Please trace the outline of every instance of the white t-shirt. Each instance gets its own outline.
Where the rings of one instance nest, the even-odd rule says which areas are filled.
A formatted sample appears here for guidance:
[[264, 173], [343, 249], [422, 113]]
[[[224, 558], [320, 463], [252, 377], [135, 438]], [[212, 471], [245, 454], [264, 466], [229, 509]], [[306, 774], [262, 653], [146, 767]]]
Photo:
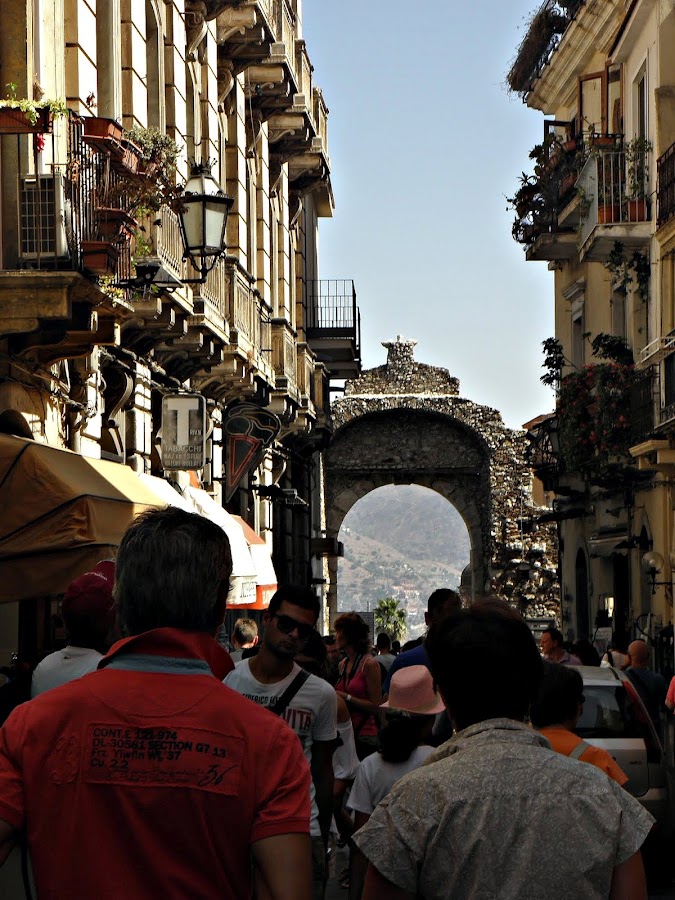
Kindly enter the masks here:
[[361, 762], [347, 802], [348, 807], [356, 811], [370, 815], [396, 782], [406, 774], [420, 767], [434, 750], [432, 746], [422, 745], [414, 749], [409, 759], [401, 763], [395, 763], [385, 762], [379, 752], [371, 754]]
[[[316, 741], [333, 741], [337, 735], [337, 697], [334, 689], [325, 681], [312, 673], [290, 701], [282, 717], [298, 736], [305, 755], [311, 766], [312, 744]], [[224, 684], [263, 707], [270, 707], [281, 697], [301, 669], [295, 662], [291, 672], [284, 680], [271, 684], [262, 684], [250, 672], [249, 658], [238, 663], [233, 671], [225, 677]], [[310, 790], [312, 807], [311, 836], [321, 836], [318, 821], [318, 810], [315, 800], [315, 788], [312, 780]]]
[[99, 662], [103, 657], [99, 652], [93, 649], [68, 645], [63, 649], [50, 654], [41, 661], [35, 669], [32, 676], [31, 691], [31, 698], [43, 692], [66, 683], [96, 670]]
[[334, 752], [333, 757], [333, 767], [335, 779], [349, 781], [353, 780], [360, 764], [355, 746], [353, 727], [350, 717], [346, 722], [337, 722], [337, 731], [342, 743]]

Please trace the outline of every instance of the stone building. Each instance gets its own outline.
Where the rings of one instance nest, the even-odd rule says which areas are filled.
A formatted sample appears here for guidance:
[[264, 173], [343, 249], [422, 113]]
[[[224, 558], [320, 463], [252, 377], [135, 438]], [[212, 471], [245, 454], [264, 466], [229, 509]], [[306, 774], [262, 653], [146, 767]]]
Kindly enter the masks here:
[[628, 636], [649, 636], [656, 649], [656, 662], [664, 671], [672, 667], [672, 574], [675, 557], [672, 482], [675, 471], [674, 365], [675, 135], [675, 4], [670, 0], [575, 0], [571, 2], [548, 0], [536, 9], [508, 77], [511, 89], [544, 115], [544, 142], [533, 150], [534, 172], [523, 178], [514, 199], [514, 237], [524, 245], [528, 261], [546, 261], [553, 274], [556, 344], [548, 344], [550, 377], [559, 389], [557, 415], [543, 417], [532, 427], [540, 473], [555, 496], [552, 513], [560, 528], [564, 627], [578, 637], [591, 635], [597, 622], [610, 616], [614, 629]]
[[[327, 536], [337, 539], [342, 522], [352, 506], [373, 489], [389, 484], [417, 484], [434, 490], [454, 505], [466, 524], [471, 544], [470, 563], [462, 577], [462, 586], [470, 597], [493, 592], [511, 601], [530, 619], [551, 621], [559, 616], [556, 528], [538, 519], [546, 513], [533, 496], [533, 477], [528, 458], [527, 433], [505, 427], [499, 412], [461, 397], [458, 380], [445, 369], [417, 362], [414, 357], [415, 341], [399, 338], [382, 344], [388, 351], [387, 362], [348, 382], [343, 396], [331, 405], [335, 432], [326, 456]], [[329, 610], [337, 610], [337, 559], [330, 560]]]
[[[37, 651], [50, 643], [50, 615], [67, 582], [99, 557], [112, 554], [125, 522], [163, 487], [128, 475], [170, 477], [176, 486], [241, 516], [271, 548], [278, 580], [323, 584], [326, 564], [320, 540], [324, 511], [322, 453], [330, 434], [329, 391], [332, 380], [359, 372], [359, 316], [353, 283], [320, 280], [317, 237], [320, 219], [333, 214], [327, 135], [328, 108], [314, 75], [302, 28], [301, 0], [19, 0], [0, 29], [0, 81], [8, 95], [0, 104], [0, 432], [3, 466], [0, 502], [13, 526], [0, 532], [0, 583], [13, 585], [0, 612], [0, 662], [18, 645]], [[169, 428], [162, 421], [163, 400], [174, 395], [204, 398], [206, 461], [169, 472]], [[229, 208], [225, 236], [214, 226], [188, 258], [186, 245], [189, 192], [202, 193], [201, 184], [220, 198], [205, 201], [208, 210]], [[71, 485], [68, 503], [82, 512], [75, 528], [55, 541], [48, 525], [61, 500], [56, 483]], [[30, 473], [9, 492], [6, 476], [28, 460], [27, 443], [38, 444], [39, 478]], [[104, 500], [124, 510], [115, 527], [98, 530]], [[38, 527], [29, 510], [44, 510]]]

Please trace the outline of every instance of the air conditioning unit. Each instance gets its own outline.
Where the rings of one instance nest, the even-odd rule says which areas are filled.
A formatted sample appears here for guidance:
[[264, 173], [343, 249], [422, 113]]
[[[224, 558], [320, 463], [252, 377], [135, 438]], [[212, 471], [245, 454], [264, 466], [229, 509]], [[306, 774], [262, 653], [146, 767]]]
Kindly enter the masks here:
[[51, 260], [69, 257], [65, 223], [65, 211], [63, 177], [61, 173], [25, 176], [21, 178], [20, 219], [20, 256], [22, 260]]

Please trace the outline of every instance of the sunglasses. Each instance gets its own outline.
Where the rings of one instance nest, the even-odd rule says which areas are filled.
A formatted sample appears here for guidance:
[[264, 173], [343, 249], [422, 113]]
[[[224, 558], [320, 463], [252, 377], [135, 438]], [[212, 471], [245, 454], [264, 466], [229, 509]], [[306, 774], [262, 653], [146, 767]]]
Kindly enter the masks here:
[[276, 614], [272, 617], [277, 620], [278, 629], [285, 634], [291, 634], [295, 629], [300, 640], [307, 640], [315, 630], [314, 626], [304, 623], [299, 622], [293, 618], [284, 614]]

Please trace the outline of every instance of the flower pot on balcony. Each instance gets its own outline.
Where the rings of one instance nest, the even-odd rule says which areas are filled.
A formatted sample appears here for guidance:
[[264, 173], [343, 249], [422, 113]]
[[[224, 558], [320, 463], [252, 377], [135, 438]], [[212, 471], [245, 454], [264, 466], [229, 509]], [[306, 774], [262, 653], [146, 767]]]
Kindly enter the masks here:
[[137, 146], [132, 142], [124, 139], [121, 143], [121, 153], [111, 159], [111, 164], [114, 169], [124, 175], [137, 175], [139, 167], [139, 158], [140, 152]]
[[647, 209], [647, 204], [645, 198], [637, 199], [628, 200], [628, 222], [643, 222], [648, 220]]
[[83, 269], [89, 274], [98, 275], [115, 274], [119, 253], [118, 248], [111, 241], [83, 241], [81, 245]]
[[614, 135], [608, 135], [590, 134], [588, 141], [590, 147], [601, 149], [612, 149], [615, 145], [615, 139]]
[[53, 129], [53, 117], [51, 112], [47, 107], [36, 109], [37, 118], [35, 124], [31, 122], [27, 113], [16, 107], [0, 106], [0, 134], [51, 133]]
[[620, 208], [618, 205], [611, 204], [607, 205], [598, 205], [598, 224], [612, 224], [620, 221]]
[[124, 210], [117, 208], [99, 207], [96, 209], [97, 223], [97, 229], [100, 235], [107, 241], [115, 243], [123, 236], [126, 238], [132, 234], [138, 227], [138, 222]]
[[93, 147], [104, 152], [113, 152], [117, 155], [121, 155], [123, 151], [121, 144], [123, 129], [121, 125], [115, 120], [103, 117], [83, 117], [83, 141]]

